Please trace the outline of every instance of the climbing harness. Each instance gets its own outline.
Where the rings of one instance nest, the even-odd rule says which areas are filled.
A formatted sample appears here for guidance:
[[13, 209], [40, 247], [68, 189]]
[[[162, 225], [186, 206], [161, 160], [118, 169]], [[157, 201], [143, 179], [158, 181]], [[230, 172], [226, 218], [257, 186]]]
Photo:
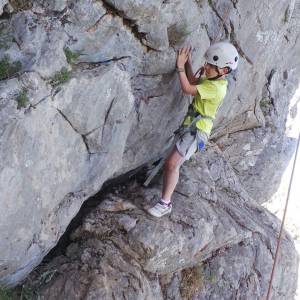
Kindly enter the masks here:
[[293, 164], [292, 171], [289, 184], [287, 196], [282, 220], [278, 239], [277, 241], [277, 245], [271, 275], [269, 283], [269, 285], [266, 300], [269, 300], [271, 296], [271, 292], [272, 284], [273, 279], [278, 258], [279, 251], [282, 238], [283, 229], [287, 211], [288, 203], [289, 201], [291, 188], [293, 180], [296, 163], [297, 158], [298, 154], [300, 139], [300, 133], [299, 133], [295, 155]]
[[[196, 136], [197, 132], [197, 130], [196, 123], [201, 119], [209, 119], [213, 120], [213, 118], [201, 115], [201, 114], [194, 111], [192, 107], [192, 104], [190, 104], [187, 115], [188, 118], [189, 116], [193, 118], [190, 124], [186, 126], [182, 125], [179, 127], [167, 141], [165, 146], [162, 150], [163, 153], [165, 153], [156, 166], [148, 172], [147, 180], [143, 183], [146, 188], [162, 167], [166, 158], [171, 150], [172, 150], [176, 143], [179, 139], [181, 137], [187, 132], [191, 132], [192, 135]], [[199, 150], [202, 150], [205, 146], [203, 142], [199, 141], [197, 144]]]
[[188, 112], [187, 113], [186, 118], [190, 118], [192, 120], [190, 124], [188, 125], [181, 125], [179, 129], [178, 129], [173, 133], [177, 134], [182, 135], [187, 132], [191, 132], [192, 135], [195, 136], [197, 131], [196, 123], [201, 119], [208, 119], [212, 121], [213, 121], [213, 118], [208, 116], [204, 116], [198, 112], [195, 111], [192, 104], [190, 104], [188, 108]]

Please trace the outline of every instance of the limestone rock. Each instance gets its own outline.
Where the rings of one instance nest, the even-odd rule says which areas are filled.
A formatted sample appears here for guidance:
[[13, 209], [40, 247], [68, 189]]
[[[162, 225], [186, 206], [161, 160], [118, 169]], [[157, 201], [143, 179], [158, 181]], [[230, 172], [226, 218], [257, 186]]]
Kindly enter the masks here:
[[[1, 103], [2, 107], [0, 117], [3, 127], [1, 134], [1, 161], [6, 163], [1, 168], [1, 188], [3, 199], [1, 213], [1, 230], [3, 239], [0, 244], [2, 259], [5, 263], [1, 272], [1, 282], [10, 283], [20, 279], [35, 265], [39, 262], [47, 250], [53, 247], [69, 222], [77, 212], [84, 199], [96, 191], [93, 185], [97, 186], [114, 173], [118, 165], [118, 160], [113, 164], [107, 165], [105, 161], [113, 159], [111, 155], [121, 157], [131, 122], [129, 118], [133, 104], [133, 99], [126, 83], [126, 74], [113, 66], [92, 71], [97, 73], [95, 80], [108, 75], [117, 76], [114, 81], [106, 81], [106, 87], [96, 84], [89, 89], [90, 93], [88, 97], [85, 92], [86, 86], [74, 85], [76, 77], [62, 87], [61, 91], [53, 98], [48, 87], [37, 74], [29, 73], [18, 80], [12, 79], [1, 82]], [[92, 153], [93, 148], [89, 145], [88, 133], [96, 128], [102, 136], [101, 147], [102, 155]], [[17, 110], [16, 94], [23, 86], [27, 86], [30, 105], [25, 109]], [[119, 91], [126, 96], [127, 105], [123, 107], [125, 99], [115, 98], [116, 89], [112, 90], [111, 85], [119, 82]], [[9, 227], [15, 228], [14, 240], [10, 241]], [[78, 111], [74, 114], [69, 116], [68, 109], [78, 107]], [[91, 108], [92, 112], [98, 111], [94, 119], [90, 118], [90, 110], [83, 108]], [[65, 95], [65, 105], [59, 103], [61, 93]], [[108, 135], [107, 130], [115, 132], [113, 136]], [[10, 215], [17, 215], [18, 223]], [[13, 250], [8, 246], [12, 241], [14, 245]], [[98, 168], [105, 173], [99, 176]], [[97, 109], [94, 103], [102, 103]], [[26, 224], [27, 231], [21, 224]], [[23, 266], [18, 272], [18, 265]], [[86, 72], [87, 78], [92, 75]], [[15, 198], [15, 202], [10, 201]]]
[[[174, 204], [172, 214], [159, 219], [151, 217], [143, 211], [159, 191], [157, 185], [147, 190], [135, 188], [135, 195], [125, 191], [118, 195], [139, 204], [139, 208], [129, 211], [109, 212], [101, 209], [101, 205], [89, 214], [71, 235], [72, 243], [68, 246], [67, 257], [61, 256], [32, 274], [28, 283], [40, 280], [37, 274], [42, 274], [44, 270], [56, 271], [58, 275], [37, 290], [47, 299], [79, 299], [83, 297], [88, 300], [93, 294], [102, 299], [120, 299], [124, 296], [134, 299], [162, 299], [162, 295], [174, 295], [175, 299], [184, 299], [189, 289], [190, 298], [209, 299], [265, 299], [274, 258], [280, 224], [275, 217], [259, 205], [245, 193], [233, 171], [217, 148], [212, 148], [202, 156], [198, 155], [188, 164], [183, 167], [183, 171], [189, 180], [181, 181], [173, 200]], [[291, 299], [296, 287], [298, 257], [290, 236], [285, 232], [283, 237], [277, 271], [273, 283], [273, 299]], [[210, 176], [215, 185], [216, 203], [201, 196], [202, 186], [198, 184], [200, 178], [212, 173], [208, 170], [218, 161], [218, 172], [224, 174], [220, 177]], [[185, 196], [184, 191], [185, 185], [191, 186], [196, 185], [195, 192], [189, 196]], [[134, 226], [128, 228], [124, 225], [134, 220]], [[65, 262], [62, 266], [61, 260]]]
[[[104, 182], [152, 162], [161, 157], [165, 143], [181, 123], [191, 98], [182, 94], [175, 69], [177, 49], [185, 45], [193, 45], [192, 63], [195, 70], [204, 63], [203, 54], [211, 42], [222, 39], [230, 40], [237, 48], [241, 57], [238, 70], [228, 77], [229, 90], [217, 117], [211, 139], [219, 148], [220, 153], [208, 152], [209, 163], [201, 162], [188, 172], [183, 168], [180, 188], [181, 194], [169, 221], [159, 221], [165, 230], [143, 215], [137, 202], [127, 210], [112, 212], [98, 209], [99, 216], [116, 216], [98, 222], [104, 228], [96, 227], [105, 235], [113, 228], [127, 236], [127, 247], [141, 269], [133, 274], [142, 278], [141, 291], [126, 291], [128, 297], [162, 297], [156, 281], [143, 272], [157, 272], [167, 277], [177, 269], [188, 269], [199, 262], [205, 262], [219, 247], [233, 247], [232, 255], [237, 252], [239, 242], [248, 240], [254, 252], [268, 243], [270, 250], [274, 251], [274, 229], [270, 229], [276, 221], [251, 200], [265, 201], [276, 187], [293, 142], [284, 139], [284, 127], [289, 101], [299, 83], [299, 7], [295, 1], [256, 0], [252, 1], [139, 1], [135, 0], [113, 1], [56, 1], [40, 0], [26, 3], [23, 7], [5, 5], [7, 1], [0, 1], [0, 10], [7, 9], [0, 22], [0, 60], [8, 56], [12, 62], [21, 62], [20, 71], [3, 78], [0, 83], [0, 181], [1, 198], [0, 207], [0, 284], [13, 286], [21, 282], [55, 245], [85, 200], [100, 190]], [[266, 288], [264, 282], [258, 284], [255, 273], [250, 280], [257, 294], [263, 294]], [[156, 187], [156, 193], [143, 191], [139, 198], [150, 201], [160, 188]], [[162, 233], [169, 247], [167, 252], [156, 239]], [[175, 288], [185, 275], [178, 273], [170, 283]], [[60, 75], [60, 80], [69, 79], [54, 86], [53, 78]], [[254, 241], [253, 232], [263, 237], [262, 242]], [[162, 292], [171, 295], [176, 293], [166, 286]], [[101, 286], [108, 276], [107, 274], [94, 285]], [[127, 194], [122, 205], [129, 207]], [[67, 289], [65, 295], [77, 296]], [[105, 291], [104, 297], [110, 297], [111, 291]], [[279, 172], [274, 173], [274, 159]], [[285, 247], [292, 249], [288, 238]], [[215, 268], [223, 263], [215, 260]], [[234, 172], [225, 171], [232, 165]], [[91, 250], [84, 257], [87, 262]], [[261, 224], [263, 218], [268, 225]], [[230, 261], [230, 255], [223, 260]]]
[[36, 15], [29, 11], [20, 12], [13, 16], [12, 21], [12, 26], [14, 29], [14, 38], [19, 47], [22, 54], [24, 56], [23, 63], [27, 71], [36, 71], [43, 77], [50, 78], [64, 67], [68, 68], [67, 61], [63, 49], [67, 39], [67, 35], [59, 28], [57, 23], [51, 24], [51, 20], [43, 19], [39, 19]]
[[46, 0], [38, 0], [36, 2], [45, 8], [49, 10], [57, 11], [61, 11], [65, 9], [67, 6], [67, 0], [56, 0], [52, 1]]
[[3, 12], [3, 8], [8, 2], [8, 0], [1, 0], [0, 3], [0, 16]]

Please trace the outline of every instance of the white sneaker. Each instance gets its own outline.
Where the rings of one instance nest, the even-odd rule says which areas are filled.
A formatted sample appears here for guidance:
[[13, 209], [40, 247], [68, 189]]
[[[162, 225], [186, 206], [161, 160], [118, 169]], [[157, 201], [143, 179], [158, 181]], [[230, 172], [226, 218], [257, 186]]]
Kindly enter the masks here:
[[172, 205], [171, 202], [168, 204], [167, 204], [160, 200], [156, 205], [151, 208], [147, 210], [150, 215], [157, 217], [161, 217], [166, 214], [168, 214], [170, 213], [172, 209]]

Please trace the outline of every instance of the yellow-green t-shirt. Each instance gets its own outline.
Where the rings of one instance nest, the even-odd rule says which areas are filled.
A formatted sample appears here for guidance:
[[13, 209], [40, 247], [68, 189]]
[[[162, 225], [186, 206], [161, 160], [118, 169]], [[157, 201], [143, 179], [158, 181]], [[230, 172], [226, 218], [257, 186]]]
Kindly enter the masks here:
[[[194, 98], [192, 104], [195, 111], [199, 113], [203, 116], [210, 117], [208, 118], [204, 118], [197, 121], [196, 126], [198, 129], [208, 134], [209, 135], [212, 129], [213, 125], [213, 119], [215, 119], [218, 108], [226, 94], [227, 88], [227, 81], [223, 79], [215, 80], [208, 80], [207, 78], [203, 78], [196, 87], [198, 92]], [[192, 121], [190, 117], [187, 117], [184, 121], [184, 125], [188, 125]]]

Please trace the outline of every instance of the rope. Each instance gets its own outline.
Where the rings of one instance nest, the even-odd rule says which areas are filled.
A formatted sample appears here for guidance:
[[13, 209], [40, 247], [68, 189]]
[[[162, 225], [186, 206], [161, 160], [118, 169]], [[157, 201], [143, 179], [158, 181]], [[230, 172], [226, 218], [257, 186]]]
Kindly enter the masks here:
[[286, 202], [284, 212], [279, 235], [277, 243], [276, 251], [270, 279], [266, 300], [269, 300], [271, 296], [271, 291], [272, 283], [275, 271], [275, 269], [277, 262], [282, 235], [284, 225], [287, 209], [288, 204], [290, 195], [290, 192], [292, 184], [294, 173], [297, 158], [299, 147], [300, 135], [299, 133], [296, 151], [294, 160], [293, 164], [292, 173], [290, 179], [289, 185]]
[[228, 7], [225, 14], [224, 13], [224, 18], [223, 16], [222, 21], [220, 25], [217, 33], [211, 44], [214, 44], [218, 38], [219, 35], [221, 30], [221, 27], [223, 27], [228, 18], [231, 7], [229, 5]]

